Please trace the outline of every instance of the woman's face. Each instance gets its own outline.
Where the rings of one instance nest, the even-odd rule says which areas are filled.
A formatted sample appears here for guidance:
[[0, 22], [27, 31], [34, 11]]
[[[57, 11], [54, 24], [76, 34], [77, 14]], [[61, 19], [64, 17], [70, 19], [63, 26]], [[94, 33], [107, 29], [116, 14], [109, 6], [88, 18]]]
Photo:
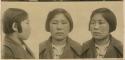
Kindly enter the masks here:
[[61, 40], [66, 38], [67, 37], [70, 30], [70, 26], [69, 22], [66, 17], [65, 17], [63, 13], [58, 13], [60, 14], [55, 15], [50, 22], [50, 32], [52, 36], [52, 38], [56, 39], [57, 40]]
[[25, 40], [28, 39], [29, 36], [31, 32], [29, 21], [27, 18], [26, 20], [22, 21], [21, 24], [22, 28], [22, 32], [20, 34], [19, 32], [19, 37], [21, 40]]
[[105, 39], [108, 35], [109, 37], [109, 24], [108, 23], [102, 15], [101, 13], [99, 13], [95, 14], [92, 18], [92, 19], [90, 23], [90, 30], [92, 34], [93, 38], [98, 39]]

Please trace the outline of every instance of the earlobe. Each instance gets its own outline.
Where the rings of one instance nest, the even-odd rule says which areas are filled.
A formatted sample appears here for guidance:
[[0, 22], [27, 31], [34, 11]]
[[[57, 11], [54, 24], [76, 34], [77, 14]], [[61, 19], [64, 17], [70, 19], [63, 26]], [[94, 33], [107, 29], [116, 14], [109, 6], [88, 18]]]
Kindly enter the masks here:
[[12, 28], [15, 32], [18, 32], [17, 25], [16, 23], [13, 23]]

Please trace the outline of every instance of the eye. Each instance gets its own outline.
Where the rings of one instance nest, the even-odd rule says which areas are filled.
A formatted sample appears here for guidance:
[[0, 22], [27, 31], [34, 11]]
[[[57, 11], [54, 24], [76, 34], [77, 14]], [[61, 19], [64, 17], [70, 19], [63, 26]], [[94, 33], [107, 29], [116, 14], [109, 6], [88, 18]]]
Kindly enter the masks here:
[[93, 21], [91, 22], [89, 23], [91, 24], [95, 24], [95, 22]]
[[99, 24], [105, 24], [105, 22], [101, 21], [100, 20]]
[[64, 21], [63, 19], [62, 24], [67, 24], [68, 22], [69, 21]]
[[54, 22], [53, 22], [52, 24], [58, 24]]
[[26, 22], [26, 24], [29, 24], [29, 22]]
[[58, 24], [58, 22], [57, 21], [53, 21], [52, 24]]
[[62, 22], [62, 24], [67, 24], [67, 22]]

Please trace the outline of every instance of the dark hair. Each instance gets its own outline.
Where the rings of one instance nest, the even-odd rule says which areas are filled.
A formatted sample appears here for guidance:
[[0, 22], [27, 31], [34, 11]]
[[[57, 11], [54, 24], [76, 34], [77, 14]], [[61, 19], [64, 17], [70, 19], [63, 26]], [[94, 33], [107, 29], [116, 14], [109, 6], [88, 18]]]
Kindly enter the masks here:
[[3, 23], [3, 30], [5, 34], [10, 34], [14, 32], [13, 28], [12, 27], [12, 26], [14, 22], [17, 26], [18, 32], [21, 33], [22, 31], [21, 22], [28, 18], [28, 16], [27, 12], [21, 9], [15, 8], [8, 8], [4, 13], [2, 21]]
[[97, 9], [93, 11], [91, 16], [90, 17], [89, 28], [90, 30], [90, 23], [92, 19], [92, 17], [96, 14], [101, 13], [102, 15], [108, 23], [109, 25], [109, 32], [113, 32], [116, 28], [117, 23], [115, 14], [109, 9], [107, 8], [101, 8]]
[[68, 20], [70, 24], [70, 33], [72, 31], [73, 27], [73, 22], [70, 14], [65, 10], [61, 8], [57, 8], [49, 12], [48, 17], [47, 15], [46, 26], [45, 24], [46, 31], [48, 31], [49, 33], [50, 29], [50, 24], [49, 24], [53, 17], [58, 14], [60, 13], [64, 14], [64, 15]]

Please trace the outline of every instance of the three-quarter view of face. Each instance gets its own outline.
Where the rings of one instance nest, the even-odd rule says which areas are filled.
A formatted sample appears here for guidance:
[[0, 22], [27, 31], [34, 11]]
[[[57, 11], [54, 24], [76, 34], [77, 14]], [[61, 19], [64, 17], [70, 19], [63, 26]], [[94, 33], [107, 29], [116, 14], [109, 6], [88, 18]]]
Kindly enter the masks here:
[[110, 34], [112, 32], [116, 29], [117, 22], [116, 21], [116, 17], [112, 11], [108, 9], [104, 8], [101, 8], [96, 10], [92, 13], [91, 18], [89, 25], [89, 29], [92, 34], [93, 37], [97, 39], [103, 39], [107, 38]]
[[[117, 26], [118, 27], [122, 25], [123, 24], [119, 24], [119, 20], [121, 22], [123, 22], [119, 19], [122, 18], [115, 14], [119, 13], [120, 12], [116, 9], [113, 9], [111, 4], [110, 8], [98, 7], [94, 8], [96, 9], [91, 8], [91, 11], [89, 11], [85, 8], [78, 8], [78, 11], [83, 11], [83, 13], [78, 13], [76, 8], [68, 9], [70, 8], [63, 7], [65, 8], [56, 7], [52, 9], [51, 8], [47, 11], [46, 12], [43, 10], [45, 9], [37, 10], [39, 11], [43, 13], [43, 14], [39, 13], [38, 13], [33, 10], [33, 14], [31, 9], [26, 7], [21, 9], [22, 8], [4, 8], [7, 10], [3, 10], [2, 29], [3, 29], [4, 39], [2, 47], [2, 59], [84, 59], [112, 58], [123, 58], [123, 46], [120, 40], [117, 40], [115, 34], [113, 36], [113, 32], [114, 34]], [[123, 31], [121, 30], [120, 30], [117, 28], [119, 31]], [[35, 54], [32, 53], [35, 52]], [[46, 14], [45, 16], [44, 13]], [[32, 48], [31, 50], [29, 49]], [[25, 10], [26, 8], [26, 12]], [[31, 29], [32, 27], [32, 31]], [[81, 38], [81, 42], [80, 40]]]
[[120, 41], [113, 37], [111, 33], [116, 30], [117, 23], [116, 19], [117, 20], [115, 15], [110, 9], [106, 8], [97, 8], [99, 9], [95, 9], [92, 13], [90, 17], [89, 26], [89, 31], [91, 32], [92, 38], [86, 42], [84, 43], [83, 44], [83, 52], [84, 50], [82, 57], [85, 58], [114, 58], [112, 57], [119, 58], [123, 58], [123, 49], [122, 45], [123, 46]]
[[110, 32], [109, 31], [109, 24], [108, 23], [102, 15], [101, 13], [97, 13], [99, 14], [95, 14], [92, 18], [90, 24], [90, 30], [92, 34], [92, 36], [96, 39], [105, 39], [108, 35], [109, 37]]

